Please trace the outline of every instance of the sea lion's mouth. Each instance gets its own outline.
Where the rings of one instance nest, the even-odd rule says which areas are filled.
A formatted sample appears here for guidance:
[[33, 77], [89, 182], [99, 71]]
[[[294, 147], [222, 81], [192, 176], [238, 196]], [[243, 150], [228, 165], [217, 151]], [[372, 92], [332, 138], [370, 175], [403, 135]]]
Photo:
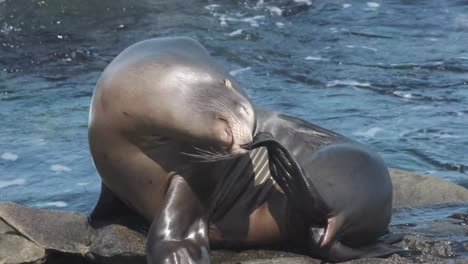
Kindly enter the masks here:
[[225, 135], [224, 135], [220, 138], [222, 143], [223, 143], [222, 148], [225, 150], [230, 150], [232, 149], [234, 145], [234, 141], [233, 132], [231, 127], [229, 123], [226, 118], [217, 116], [219, 117], [217, 117], [220, 121], [224, 122], [225, 127], [223, 133], [225, 133]]
[[240, 147], [247, 150], [251, 150], [262, 146], [265, 146], [269, 143], [267, 142], [275, 141], [272, 135], [269, 133], [268, 133], [261, 132], [256, 135], [255, 135], [251, 143], [241, 145]]

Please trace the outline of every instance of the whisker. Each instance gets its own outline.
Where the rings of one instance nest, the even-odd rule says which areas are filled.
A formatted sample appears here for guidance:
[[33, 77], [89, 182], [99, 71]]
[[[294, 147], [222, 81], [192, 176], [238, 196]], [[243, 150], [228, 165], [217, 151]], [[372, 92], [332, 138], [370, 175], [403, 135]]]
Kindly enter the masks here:
[[207, 149], [203, 149], [193, 146], [192, 146], [196, 151], [196, 153], [193, 153], [181, 152], [181, 154], [197, 159], [197, 161], [202, 162], [211, 162], [230, 159], [235, 158], [237, 155], [233, 153], [223, 153], [216, 150], [212, 147], [211, 146], [211, 151]]

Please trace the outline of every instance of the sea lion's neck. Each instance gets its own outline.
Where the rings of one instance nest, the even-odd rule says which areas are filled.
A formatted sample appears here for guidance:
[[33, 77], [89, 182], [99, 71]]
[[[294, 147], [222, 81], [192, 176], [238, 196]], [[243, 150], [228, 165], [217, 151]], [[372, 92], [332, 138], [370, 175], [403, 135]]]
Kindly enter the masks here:
[[265, 108], [257, 107], [256, 105], [255, 110], [255, 128], [253, 134], [254, 136], [262, 132], [267, 132], [271, 134], [274, 138], [278, 140], [282, 137], [281, 135], [287, 132], [288, 128], [288, 124], [281, 119], [277, 118], [279, 113]]
[[339, 141], [350, 141], [347, 138], [330, 130], [318, 126], [300, 119], [278, 112], [256, 107], [255, 109], [256, 119], [256, 128], [254, 132], [254, 136], [262, 132], [267, 132], [271, 134], [275, 140], [282, 144], [285, 148], [289, 149], [292, 153], [297, 153], [301, 151], [315, 151], [324, 146]]

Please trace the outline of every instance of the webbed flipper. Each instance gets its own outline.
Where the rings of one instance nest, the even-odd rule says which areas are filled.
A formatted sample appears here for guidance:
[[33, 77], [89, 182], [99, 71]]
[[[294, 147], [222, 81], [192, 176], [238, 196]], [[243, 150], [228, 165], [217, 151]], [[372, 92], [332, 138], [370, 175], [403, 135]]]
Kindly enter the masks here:
[[303, 170], [292, 153], [279, 142], [268, 132], [261, 132], [254, 137], [253, 142], [246, 148], [252, 149], [264, 146], [267, 148], [268, 153], [270, 173], [274, 179], [279, 185], [285, 193], [287, 197], [296, 208], [299, 211], [305, 216], [307, 221], [312, 225], [325, 226], [327, 223], [327, 215], [331, 211], [320, 194], [317, 189]]
[[386, 257], [396, 253], [404, 251], [403, 249], [392, 246], [387, 244], [377, 243], [372, 245], [356, 248], [352, 248], [337, 241], [325, 252], [322, 252], [321, 256], [325, 259], [332, 262], [343, 262], [348, 261], [353, 259], [366, 258], [371, 258]]
[[206, 211], [186, 181], [181, 176], [173, 176], [165, 198], [164, 203], [160, 212], [154, 219], [147, 236], [147, 264], [160, 264], [197, 263], [201, 264], [210, 263], [209, 249], [208, 222]]

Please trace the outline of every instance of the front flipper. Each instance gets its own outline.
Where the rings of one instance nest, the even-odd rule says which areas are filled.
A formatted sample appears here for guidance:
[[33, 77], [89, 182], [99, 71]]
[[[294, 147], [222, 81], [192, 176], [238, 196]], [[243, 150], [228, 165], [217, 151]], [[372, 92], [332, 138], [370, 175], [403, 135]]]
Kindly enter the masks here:
[[160, 213], [155, 218], [148, 233], [147, 240], [147, 264], [210, 263], [209, 254], [209, 244], [207, 218], [206, 211], [185, 180], [179, 176], [172, 177], [170, 185], [166, 194], [164, 203]]
[[303, 214], [310, 225], [325, 226], [327, 223], [327, 216], [331, 211], [318, 191], [295, 158], [281, 143], [274, 139], [270, 133], [266, 132], [262, 132], [255, 136], [251, 144], [246, 148], [251, 149], [263, 146], [267, 148], [268, 153], [270, 173], [274, 179], [282, 189], [295, 208]]

